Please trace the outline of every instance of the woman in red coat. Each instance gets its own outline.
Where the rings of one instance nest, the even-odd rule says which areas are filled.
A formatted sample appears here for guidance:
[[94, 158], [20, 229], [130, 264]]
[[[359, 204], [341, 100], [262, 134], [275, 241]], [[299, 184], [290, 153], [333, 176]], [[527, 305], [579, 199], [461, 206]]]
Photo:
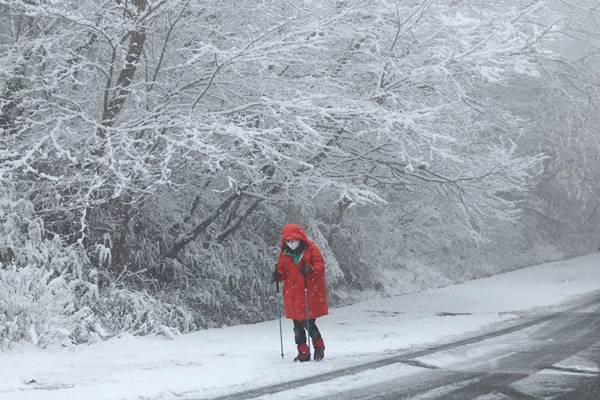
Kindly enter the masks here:
[[[321, 252], [316, 243], [308, 239], [306, 234], [302, 228], [295, 224], [287, 224], [281, 232], [281, 249], [273, 279], [283, 282], [284, 312], [286, 317], [293, 320], [294, 326], [295, 340], [298, 350], [297, 361], [310, 361], [310, 352], [305, 331], [306, 327], [314, 345], [314, 360], [318, 361], [323, 359], [325, 346], [320, 332], [315, 323], [316, 319], [328, 313], [328, 306], [324, 262]], [[305, 287], [307, 291], [308, 303], [308, 322], [307, 313]]]

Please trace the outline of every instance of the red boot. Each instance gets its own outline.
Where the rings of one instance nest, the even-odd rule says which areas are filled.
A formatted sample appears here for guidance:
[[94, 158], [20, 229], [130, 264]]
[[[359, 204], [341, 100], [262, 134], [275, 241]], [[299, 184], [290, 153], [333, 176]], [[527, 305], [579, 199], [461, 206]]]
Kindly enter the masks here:
[[317, 361], [321, 361], [324, 357], [324, 353], [325, 347], [324, 342], [322, 338], [316, 339], [318, 340], [313, 341], [314, 351], [314, 360]]
[[306, 361], [310, 361], [310, 350], [307, 344], [306, 343], [302, 343], [297, 345], [298, 353], [297, 357], [293, 360], [296, 361], [304, 362]]

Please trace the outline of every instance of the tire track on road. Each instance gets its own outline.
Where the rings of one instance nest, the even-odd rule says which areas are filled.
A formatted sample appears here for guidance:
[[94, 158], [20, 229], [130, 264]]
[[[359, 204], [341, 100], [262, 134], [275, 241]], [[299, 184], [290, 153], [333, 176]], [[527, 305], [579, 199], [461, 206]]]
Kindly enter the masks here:
[[[216, 397], [195, 398], [194, 400], [247, 400], [266, 395], [289, 390], [346, 376], [352, 375], [369, 370], [383, 367], [412, 360], [418, 358], [476, 343], [510, 334], [543, 324], [566, 314], [571, 314], [583, 309], [600, 304], [600, 297], [595, 293], [593, 299], [559, 312], [550, 313], [530, 320], [495, 331], [467, 338], [462, 340], [411, 352], [401, 354], [346, 368], [341, 369], [318, 375], [240, 392]], [[468, 376], [472, 379], [477, 374]]]

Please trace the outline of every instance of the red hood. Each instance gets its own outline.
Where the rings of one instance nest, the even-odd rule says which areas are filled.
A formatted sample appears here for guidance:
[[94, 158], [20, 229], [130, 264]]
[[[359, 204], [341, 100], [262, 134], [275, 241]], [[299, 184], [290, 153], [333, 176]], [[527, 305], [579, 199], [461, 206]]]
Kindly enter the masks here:
[[305, 232], [299, 225], [293, 224], [288, 224], [284, 226], [284, 227], [281, 233], [281, 238], [283, 242], [296, 239], [300, 240], [306, 243], [308, 242], [308, 238]]

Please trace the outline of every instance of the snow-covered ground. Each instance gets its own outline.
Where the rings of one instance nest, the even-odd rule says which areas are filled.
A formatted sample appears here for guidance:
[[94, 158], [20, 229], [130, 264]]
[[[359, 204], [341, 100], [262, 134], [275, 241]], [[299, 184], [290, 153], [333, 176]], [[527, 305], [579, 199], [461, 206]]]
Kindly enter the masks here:
[[[541, 265], [463, 284], [406, 295], [366, 301], [356, 305], [329, 310], [331, 314], [317, 321], [326, 343], [326, 359], [322, 362], [292, 363], [295, 352], [291, 322], [284, 319], [284, 360], [280, 358], [278, 321], [201, 331], [169, 340], [152, 337], [123, 337], [92, 345], [65, 349], [41, 350], [29, 347], [22, 347], [0, 355], [0, 400], [151, 399], [208, 398], [299, 378], [311, 376], [388, 356], [415, 347], [457, 339], [529, 315], [563, 307], [588, 293], [600, 290], [600, 252], [574, 259]], [[354, 380], [378, 380], [390, 369], [395, 373], [404, 373], [412, 368], [407, 365], [360, 373]], [[335, 386], [322, 384], [320, 390], [335, 391]]]

